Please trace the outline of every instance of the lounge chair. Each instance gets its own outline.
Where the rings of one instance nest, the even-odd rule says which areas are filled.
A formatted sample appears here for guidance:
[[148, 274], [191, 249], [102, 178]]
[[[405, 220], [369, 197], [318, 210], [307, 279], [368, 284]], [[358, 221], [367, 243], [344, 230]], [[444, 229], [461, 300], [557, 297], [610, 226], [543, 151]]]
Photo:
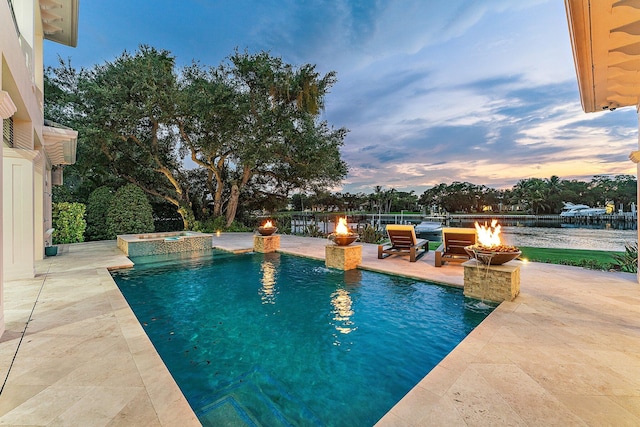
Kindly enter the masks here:
[[442, 233], [442, 243], [435, 253], [435, 266], [440, 267], [445, 262], [462, 262], [467, 261], [470, 257], [464, 249], [467, 246], [476, 244], [477, 238], [477, 233], [475, 228], [443, 228]]
[[386, 226], [386, 230], [390, 240], [389, 244], [378, 245], [378, 258], [382, 259], [392, 255], [409, 255], [410, 262], [414, 262], [425, 253], [428, 252], [428, 240], [422, 239], [417, 239], [413, 225], [399, 225], [391, 224]]

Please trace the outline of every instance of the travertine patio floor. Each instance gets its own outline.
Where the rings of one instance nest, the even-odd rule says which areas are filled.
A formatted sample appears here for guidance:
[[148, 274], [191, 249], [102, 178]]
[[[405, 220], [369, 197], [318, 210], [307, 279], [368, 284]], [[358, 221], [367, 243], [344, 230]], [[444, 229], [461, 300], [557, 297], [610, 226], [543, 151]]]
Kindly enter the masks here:
[[[521, 266], [521, 294], [515, 301], [503, 303], [377, 424], [381, 426], [612, 425], [640, 425], [640, 288], [633, 274], [602, 272], [530, 262]], [[4, 382], [0, 398], [0, 425], [142, 425], [184, 426], [200, 424], [106, 270], [131, 264], [112, 241], [65, 245], [57, 256], [37, 262], [37, 277], [4, 283], [6, 331], [0, 339], [0, 381]], [[413, 264], [405, 256], [377, 260], [376, 245], [363, 244], [363, 268], [415, 277], [456, 286], [463, 285], [463, 269], [458, 264], [434, 268], [432, 251]], [[326, 240], [282, 235], [280, 251], [324, 260]], [[251, 233], [225, 233], [214, 239], [214, 247], [240, 252], [252, 249]]]

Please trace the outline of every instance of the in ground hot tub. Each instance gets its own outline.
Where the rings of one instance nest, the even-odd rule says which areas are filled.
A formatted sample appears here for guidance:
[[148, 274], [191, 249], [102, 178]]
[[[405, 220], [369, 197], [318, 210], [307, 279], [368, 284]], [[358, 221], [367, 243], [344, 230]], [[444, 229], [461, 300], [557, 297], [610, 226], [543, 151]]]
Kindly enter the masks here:
[[128, 256], [141, 256], [194, 251], [211, 250], [213, 245], [212, 234], [203, 233], [188, 231], [180, 232], [158, 233], [135, 234], [117, 235], [117, 246], [121, 250]]

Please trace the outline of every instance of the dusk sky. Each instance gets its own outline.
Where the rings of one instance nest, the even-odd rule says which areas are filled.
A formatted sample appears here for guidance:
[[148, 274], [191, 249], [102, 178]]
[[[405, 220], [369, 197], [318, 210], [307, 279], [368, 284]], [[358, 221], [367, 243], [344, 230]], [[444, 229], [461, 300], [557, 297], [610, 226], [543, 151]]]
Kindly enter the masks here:
[[338, 82], [327, 96], [324, 117], [332, 126], [350, 128], [342, 153], [350, 171], [339, 191], [371, 193], [375, 185], [419, 193], [441, 182], [465, 181], [497, 188], [509, 188], [519, 180], [532, 177], [590, 180], [596, 174], [635, 174], [636, 168], [627, 155], [637, 148], [638, 119], [634, 107], [609, 112], [585, 114], [581, 109], [564, 5], [561, 0], [333, 0], [257, 0], [213, 1], [201, 0], [80, 1], [78, 48], [70, 48], [51, 42], [45, 42], [45, 65], [57, 66], [57, 57], [70, 58], [74, 68], [89, 67], [115, 59], [126, 50], [134, 52], [141, 43], [171, 51], [180, 68], [195, 60], [206, 66], [217, 66], [237, 48], [255, 53], [265, 49], [294, 65], [315, 64], [320, 72], [336, 71]]

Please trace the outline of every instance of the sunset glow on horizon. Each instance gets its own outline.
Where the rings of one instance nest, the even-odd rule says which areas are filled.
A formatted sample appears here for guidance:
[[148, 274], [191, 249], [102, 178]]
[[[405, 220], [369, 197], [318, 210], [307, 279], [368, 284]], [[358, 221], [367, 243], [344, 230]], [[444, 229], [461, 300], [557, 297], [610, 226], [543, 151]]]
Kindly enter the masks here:
[[558, 177], [588, 181], [595, 175], [636, 175], [636, 165], [627, 159], [630, 152], [638, 149], [638, 118], [634, 107], [588, 114], [582, 112], [563, 1], [551, 0], [498, 1], [494, 0], [431, 2], [421, 0], [366, 2], [299, 2], [295, 0], [212, 2], [158, 0], [151, 8], [147, 3], [118, 0], [111, 2], [84, 2], [80, 8], [78, 45], [76, 49], [45, 41], [45, 66], [58, 66], [58, 55], [77, 68], [103, 64], [143, 44], [171, 51], [179, 68], [196, 61], [215, 68], [237, 48], [254, 52], [265, 50], [293, 65], [316, 64], [319, 73], [336, 71], [338, 82], [330, 89], [321, 118], [333, 126], [350, 129], [341, 151], [350, 173], [334, 191], [371, 193], [376, 185], [419, 193], [439, 183], [466, 182], [496, 188], [510, 188], [522, 179]]

